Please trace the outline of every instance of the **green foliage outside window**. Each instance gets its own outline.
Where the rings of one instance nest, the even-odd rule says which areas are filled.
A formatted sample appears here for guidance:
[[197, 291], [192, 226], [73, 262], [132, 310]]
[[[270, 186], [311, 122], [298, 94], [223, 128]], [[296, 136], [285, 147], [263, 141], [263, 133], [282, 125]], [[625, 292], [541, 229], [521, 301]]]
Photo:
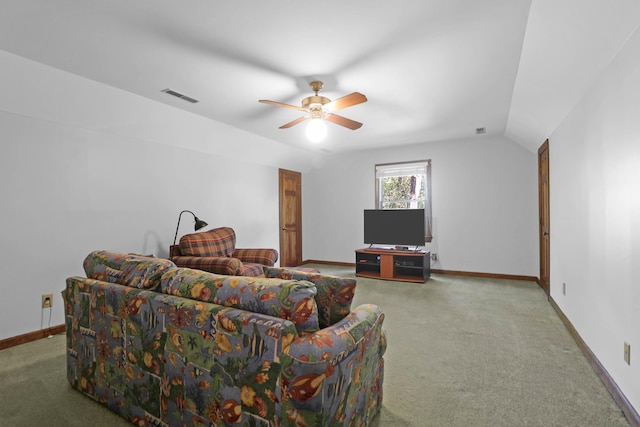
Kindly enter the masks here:
[[383, 187], [382, 190], [382, 209], [389, 209], [425, 208], [425, 180], [420, 176], [412, 175], [414, 176], [402, 176], [386, 177], [381, 179]]

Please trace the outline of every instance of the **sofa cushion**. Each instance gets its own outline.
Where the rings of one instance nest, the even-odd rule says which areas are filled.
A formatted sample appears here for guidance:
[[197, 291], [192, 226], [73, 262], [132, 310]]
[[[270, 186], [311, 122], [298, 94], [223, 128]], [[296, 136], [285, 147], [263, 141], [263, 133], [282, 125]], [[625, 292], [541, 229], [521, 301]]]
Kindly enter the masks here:
[[229, 257], [234, 253], [236, 238], [234, 230], [229, 227], [221, 227], [209, 231], [189, 234], [182, 236], [179, 243], [181, 254], [185, 256], [206, 256]]
[[319, 317], [319, 324], [322, 329], [329, 326], [341, 320], [349, 314], [351, 310], [351, 305], [355, 291], [356, 285], [356, 280], [351, 278], [344, 278], [316, 273], [312, 273], [289, 269], [274, 267], [264, 267], [265, 277], [270, 278], [276, 278], [292, 280], [300, 280], [309, 281], [315, 284], [317, 291], [315, 298], [318, 307]]
[[90, 253], [84, 260], [83, 265], [86, 274], [88, 278], [139, 288], [150, 289], [157, 287], [160, 283], [160, 278], [164, 272], [171, 268], [177, 267], [172, 261], [151, 256], [137, 255], [105, 250], [98, 250]]
[[291, 321], [295, 324], [299, 333], [307, 333], [314, 332], [319, 330], [317, 305], [314, 299], [316, 292], [316, 285], [307, 281], [301, 281], [234, 276], [224, 276], [187, 268], [177, 268], [168, 271], [162, 276], [160, 288], [162, 293], [179, 296], [269, 315]]

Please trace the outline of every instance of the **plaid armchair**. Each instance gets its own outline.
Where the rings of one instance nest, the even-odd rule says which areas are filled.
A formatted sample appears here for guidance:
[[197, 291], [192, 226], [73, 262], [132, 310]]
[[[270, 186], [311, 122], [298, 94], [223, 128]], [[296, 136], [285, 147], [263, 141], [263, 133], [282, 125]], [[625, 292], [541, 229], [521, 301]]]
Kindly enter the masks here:
[[225, 275], [260, 277], [264, 276], [263, 266], [273, 266], [278, 258], [278, 252], [274, 249], [235, 249], [236, 235], [233, 229], [229, 227], [221, 227], [209, 231], [184, 235], [180, 240], [178, 245], [171, 245], [170, 250], [170, 259], [179, 267], [185, 267]]

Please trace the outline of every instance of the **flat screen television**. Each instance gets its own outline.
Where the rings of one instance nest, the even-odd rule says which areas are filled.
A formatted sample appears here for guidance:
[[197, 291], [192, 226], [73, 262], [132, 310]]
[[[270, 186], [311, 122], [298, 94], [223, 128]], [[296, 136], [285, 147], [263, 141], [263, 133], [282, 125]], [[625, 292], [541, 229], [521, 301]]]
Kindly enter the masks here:
[[392, 209], [388, 210], [364, 210], [364, 243], [372, 245], [424, 246], [425, 242], [425, 214], [424, 209]]

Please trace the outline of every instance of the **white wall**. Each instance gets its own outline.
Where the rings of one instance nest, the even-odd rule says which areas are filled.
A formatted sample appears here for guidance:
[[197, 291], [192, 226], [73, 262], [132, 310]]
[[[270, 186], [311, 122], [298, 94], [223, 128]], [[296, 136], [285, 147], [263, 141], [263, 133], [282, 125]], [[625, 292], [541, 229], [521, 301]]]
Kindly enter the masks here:
[[537, 205], [537, 155], [502, 137], [479, 136], [471, 139], [406, 146], [398, 148], [356, 152], [327, 158], [303, 177], [304, 259], [354, 262], [354, 250], [363, 247], [363, 210], [375, 208], [374, 164], [381, 163], [432, 159], [433, 242], [426, 247], [439, 255], [439, 261], [432, 264], [432, 268], [474, 272], [538, 276]]
[[[168, 247], [173, 241], [178, 214], [183, 209], [191, 210], [212, 227], [226, 225], [236, 229], [239, 247], [279, 247], [278, 226], [278, 166], [299, 170], [305, 170], [308, 155], [213, 121], [0, 51], [0, 138], [2, 150], [0, 161], [1, 238], [0, 243], [0, 340], [41, 329], [41, 294], [54, 293], [51, 326], [64, 323], [61, 293], [67, 277], [83, 273], [82, 260], [92, 249], [108, 249], [168, 256]], [[186, 213], [182, 218], [179, 235], [193, 231], [193, 218]], [[44, 312], [44, 326], [49, 325], [49, 311]]]
[[[637, 29], [592, 89], [550, 137], [551, 281], [551, 295], [635, 408], [640, 409], [640, 311], [640, 109], [640, 33]], [[623, 361], [624, 341], [631, 343], [631, 366]], [[566, 296], [562, 294], [562, 283], [566, 283]]]

